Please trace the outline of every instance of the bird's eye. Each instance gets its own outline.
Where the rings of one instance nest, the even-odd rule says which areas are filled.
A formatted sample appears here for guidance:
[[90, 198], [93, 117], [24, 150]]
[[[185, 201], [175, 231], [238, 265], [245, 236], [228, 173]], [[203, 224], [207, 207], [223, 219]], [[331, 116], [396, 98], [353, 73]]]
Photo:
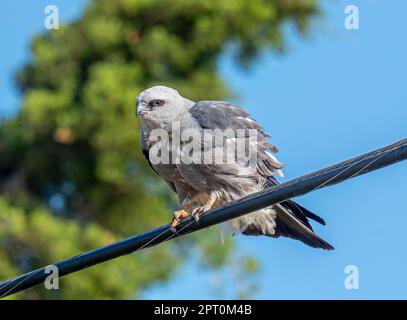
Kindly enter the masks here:
[[160, 107], [164, 105], [165, 101], [163, 100], [152, 100], [152, 102], [151, 100], [149, 104], [150, 106], [151, 107]]

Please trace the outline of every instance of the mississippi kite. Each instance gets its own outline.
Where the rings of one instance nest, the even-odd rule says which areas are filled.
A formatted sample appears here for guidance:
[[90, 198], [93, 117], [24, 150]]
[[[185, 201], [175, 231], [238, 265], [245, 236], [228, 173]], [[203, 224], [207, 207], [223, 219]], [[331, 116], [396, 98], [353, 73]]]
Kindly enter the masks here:
[[[156, 86], [141, 92], [137, 98], [137, 115], [142, 122], [141, 141], [143, 153], [156, 173], [164, 179], [178, 196], [182, 210], [175, 212], [172, 226], [176, 226], [180, 220], [191, 214], [197, 219], [208, 211], [227, 202], [238, 199], [278, 183], [274, 174], [282, 175], [281, 169], [284, 165], [279, 162], [272, 153], [278, 152], [276, 147], [267, 140], [270, 136], [265, 133], [260, 125], [245, 111], [240, 107], [224, 101], [201, 101], [196, 103], [181, 96], [176, 90], [163, 86]], [[308, 218], [325, 225], [323, 219], [290, 199], [272, 206], [232, 220], [230, 224], [234, 230], [246, 235], [264, 235], [276, 238], [282, 236], [299, 240], [312, 247], [333, 250], [332, 246], [314, 233]], [[235, 148], [228, 149], [230, 145], [240, 144], [248, 148], [249, 156], [241, 157]], [[208, 154], [208, 149], [211, 155], [224, 151], [218, 161], [204, 162], [202, 154]], [[202, 151], [197, 161], [182, 161], [192, 150]], [[183, 140], [179, 137], [188, 132], [202, 133], [201, 138]], [[223, 135], [219, 143], [213, 142], [219, 134], [228, 131], [236, 132], [240, 130], [244, 133], [239, 135]], [[159, 150], [157, 157], [160, 161], [153, 160], [153, 151]], [[256, 133], [254, 141], [249, 140], [249, 132]], [[223, 161], [230, 156], [236, 161]], [[161, 138], [151, 139], [158, 132]], [[202, 139], [207, 134], [209, 134], [209, 139]], [[189, 144], [188, 151], [183, 150]], [[180, 140], [178, 147], [173, 147]], [[167, 135], [164, 139], [163, 132]]]

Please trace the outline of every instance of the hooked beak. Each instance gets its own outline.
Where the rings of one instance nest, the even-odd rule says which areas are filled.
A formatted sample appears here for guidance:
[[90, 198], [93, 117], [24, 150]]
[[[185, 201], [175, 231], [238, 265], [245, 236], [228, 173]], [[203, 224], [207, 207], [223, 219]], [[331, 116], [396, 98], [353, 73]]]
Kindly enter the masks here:
[[145, 111], [137, 111], [136, 113], [136, 117], [145, 115], [147, 112]]
[[146, 105], [141, 101], [139, 102], [137, 102], [136, 107], [136, 117], [141, 116], [145, 114], [145, 111], [143, 107]]

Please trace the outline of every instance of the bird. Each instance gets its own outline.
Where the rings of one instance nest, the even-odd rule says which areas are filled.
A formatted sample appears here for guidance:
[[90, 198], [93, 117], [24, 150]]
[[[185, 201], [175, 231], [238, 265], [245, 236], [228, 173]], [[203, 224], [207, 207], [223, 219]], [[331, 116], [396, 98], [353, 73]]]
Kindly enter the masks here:
[[[153, 170], [162, 177], [178, 197], [181, 209], [175, 212], [170, 225], [174, 230], [181, 221], [191, 216], [197, 220], [212, 209], [262, 190], [280, 184], [275, 176], [283, 176], [282, 168], [286, 165], [279, 162], [274, 154], [278, 152], [278, 148], [269, 141], [270, 135], [265, 132], [263, 127], [246, 111], [241, 107], [225, 101], [206, 100], [195, 102], [183, 97], [176, 89], [159, 85], [144, 90], [136, 97], [136, 116], [140, 119], [141, 127], [140, 137], [142, 151]], [[234, 233], [238, 232], [244, 235], [252, 236], [285, 237], [301, 241], [309, 246], [326, 250], [334, 250], [333, 246], [317, 235], [310, 224], [309, 218], [325, 226], [325, 221], [319, 216], [292, 200], [287, 200], [271, 206], [231, 220], [229, 223]], [[227, 149], [227, 146], [238, 143], [248, 147], [248, 156], [242, 158], [234, 148]], [[198, 138], [184, 140], [179, 138], [186, 132], [201, 134]], [[194, 161], [184, 161], [191, 152], [195, 150], [202, 152]], [[235, 134], [221, 136], [220, 143], [213, 142], [220, 133], [224, 134], [227, 131]], [[213, 155], [224, 150], [218, 162], [213, 161]], [[212, 161], [202, 161], [202, 155], [212, 155]], [[251, 141], [248, 132], [255, 133], [256, 141]], [[224, 161], [226, 157], [231, 157], [233, 161]], [[195, 136], [189, 133], [189, 138]], [[184, 150], [189, 144], [189, 150]], [[240, 130], [241, 134], [236, 134]]]

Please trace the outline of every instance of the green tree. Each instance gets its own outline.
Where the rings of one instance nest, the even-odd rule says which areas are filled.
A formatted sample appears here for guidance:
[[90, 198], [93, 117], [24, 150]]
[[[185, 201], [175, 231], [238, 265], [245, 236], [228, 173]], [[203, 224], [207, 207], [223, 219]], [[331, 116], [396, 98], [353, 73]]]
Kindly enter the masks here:
[[[263, 50], [281, 51], [285, 48], [283, 28], [286, 23], [295, 23], [300, 34], [304, 34], [311, 18], [319, 12], [317, 0], [232, 0], [228, 1], [154, 0], [91, 1], [80, 19], [60, 28], [34, 37], [31, 61], [16, 75], [23, 97], [21, 108], [16, 116], [0, 124], [0, 279], [4, 279], [154, 227], [169, 221], [171, 211], [177, 207], [174, 195], [149, 168], [140, 151], [139, 140], [139, 125], [134, 115], [136, 94], [145, 88], [157, 84], [173, 86], [190, 99], [225, 99], [231, 94], [217, 71], [218, 58], [228, 50], [233, 51], [239, 64], [246, 67]], [[123, 298], [136, 297], [144, 289], [153, 284], [168, 280], [191, 252], [199, 252], [204, 266], [220, 268], [232, 257], [233, 246], [230, 240], [223, 247], [212, 229], [107, 263], [67, 277], [61, 281], [62, 290], [55, 291], [38, 288], [21, 293], [16, 297], [33, 298]], [[248, 256], [246, 264], [248, 271], [257, 269], [255, 262]]]

